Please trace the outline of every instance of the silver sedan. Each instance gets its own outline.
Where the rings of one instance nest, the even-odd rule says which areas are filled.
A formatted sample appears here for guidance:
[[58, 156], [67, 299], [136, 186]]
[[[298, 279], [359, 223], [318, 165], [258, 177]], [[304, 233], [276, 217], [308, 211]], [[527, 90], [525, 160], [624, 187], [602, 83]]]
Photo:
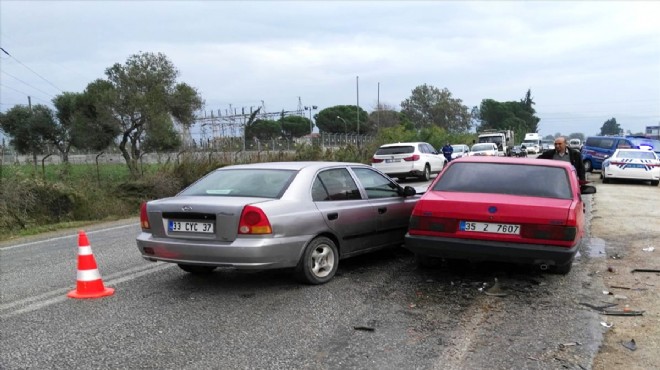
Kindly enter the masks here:
[[137, 247], [146, 260], [176, 263], [182, 269], [191, 273], [209, 273], [217, 267], [248, 269], [295, 268], [296, 275], [303, 283], [323, 284], [334, 277], [340, 259], [388, 247], [395, 247], [403, 244], [412, 210], [421, 195], [411, 186], [403, 187], [373, 167], [357, 163], [319, 162], [272, 162], [230, 166], [214, 170], [173, 197], [147, 202], [141, 206], [141, 232], [137, 238]]

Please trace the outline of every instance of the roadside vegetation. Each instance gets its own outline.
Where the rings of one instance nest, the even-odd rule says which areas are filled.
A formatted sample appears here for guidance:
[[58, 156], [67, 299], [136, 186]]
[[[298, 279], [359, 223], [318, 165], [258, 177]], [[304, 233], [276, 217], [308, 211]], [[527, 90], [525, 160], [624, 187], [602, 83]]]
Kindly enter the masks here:
[[[8, 147], [2, 140], [2, 159], [7, 150], [30, 157], [28, 164], [0, 163], [0, 239], [40, 232], [60, 225], [73, 226], [77, 223], [136, 216], [141, 201], [173, 195], [210, 170], [230, 164], [218, 149], [229, 139], [236, 139], [241, 143], [224, 154], [250, 151], [249, 144], [257, 143], [257, 161], [290, 160], [326, 160], [368, 163], [379, 144], [421, 140], [439, 148], [446, 144], [472, 144], [477, 137], [474, 131], [510, 129], [518, 132], [537, 132], [538, 124], [530, 89], [520, 101], [499, 102], [485, 98], [479, 107], [468, 107], [448, 90], [425, 84], [412, 88], [410, 96], [395, 106], [379, 103], [370, 113], [356, 105], [337, 105], [321, 109], [312, 117], [315, 106], [305, 107], [305, 111], [276, 114], [249, 109], [231, 116], [231, 132], [195, 140], [190, 135], [191, 126], [208, 122], [206, 113], [202, 114], [205, 102], [195, 87], [178, 80], [179, 71], [163, 53], [141, 52], [105, 69], [103, 77], [90, 82], [82, 92], [65, 92], [54, 97], [51, 105], [17, 105], [0, 113], [0, 135], [9, 139]], [[125, 164], [70, 164], [70, 153], [102, 153], [110, 148], [118, 150]], [[142, 164], [142, 158], [146, 153], [177, 153], [173, 162]], [[337, 145], [321, 146], [311, 134], [315, 126], [320, 133], [346, 138]], [[51, 156], [59, 157], [61, 164], [46, 164], [45, 159]], [[275, 152], [273, 148], [278, 140], [286, 142], [286, 148]], [[271, 153], [265, 148], [271, 142]]]

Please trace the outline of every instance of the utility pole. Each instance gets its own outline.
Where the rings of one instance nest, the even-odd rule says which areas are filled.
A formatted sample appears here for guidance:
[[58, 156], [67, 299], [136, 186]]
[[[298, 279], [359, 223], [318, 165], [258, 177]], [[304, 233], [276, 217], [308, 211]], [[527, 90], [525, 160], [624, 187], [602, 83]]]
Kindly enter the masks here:
[[313, 130], [314, 124], [312, 120], [312, 110], [316, 110], [318, 108], [316, 105], [313, 105], [309, 106], [304, 106], [304, 110], [309, 110], [310, 129], [310, 136], [313, 132]]
[[360, 128], [360, 122], [359, 118], [360, 114], [359, 97], [359, 76], [356, 76], [356, 83], [357, 103], [357, 134], [359, 138]]

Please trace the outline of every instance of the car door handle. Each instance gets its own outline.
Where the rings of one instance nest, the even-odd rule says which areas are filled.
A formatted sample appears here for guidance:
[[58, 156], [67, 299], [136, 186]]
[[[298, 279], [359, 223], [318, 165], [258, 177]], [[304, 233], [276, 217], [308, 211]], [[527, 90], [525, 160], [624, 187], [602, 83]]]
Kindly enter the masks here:
[[383, 214], [386, 213], [387, 209], [387, 207], [380, 207], [379, 209], [378, 207], [378, 212], [379, 214]]
[[328, 213], [327, 216], [328, 220], [334, 220], [338, 219], [338, 213], [334, 212], [332, 213]]

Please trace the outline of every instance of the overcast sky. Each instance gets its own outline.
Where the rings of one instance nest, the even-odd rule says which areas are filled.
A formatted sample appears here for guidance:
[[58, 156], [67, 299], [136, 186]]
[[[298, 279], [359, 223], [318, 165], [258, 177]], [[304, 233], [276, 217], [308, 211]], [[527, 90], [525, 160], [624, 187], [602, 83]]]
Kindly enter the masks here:
[[105, 69], [140, 52], [163, 52], [180, 71], [179, 80], [198, 89], [206, 103], [205, 111], [225, 112], [229, 107], [259, 107], [263, 102], [268, 112], [297, 110], [299, 105], [324, 107], [357, 104], [370, 113], [379, 101], [396, 108], [422, 83], [447, 90], [469, 107], [478, 106], [482, 100], [519, 101], [531, 88], [541, 134], [582, 132], [586, 135], [597, 134], [605, 120], [614, 117], [624, 130], [643, 133], [645, 126], [660, 125], [660, 1], [491, 1], [487, 2], [451, 1], [316, 1], [300, 2], [278, 1], [126, 1], [0, 1], [0, 46], [11, 55], [0, 52], [0, 110], [5, 111], [17, 104], [26, 104], [30, 95], [33, 103], [52, 105], [51, 98], [63, 92], [82, 92], [88, 83], [105, 76]]

